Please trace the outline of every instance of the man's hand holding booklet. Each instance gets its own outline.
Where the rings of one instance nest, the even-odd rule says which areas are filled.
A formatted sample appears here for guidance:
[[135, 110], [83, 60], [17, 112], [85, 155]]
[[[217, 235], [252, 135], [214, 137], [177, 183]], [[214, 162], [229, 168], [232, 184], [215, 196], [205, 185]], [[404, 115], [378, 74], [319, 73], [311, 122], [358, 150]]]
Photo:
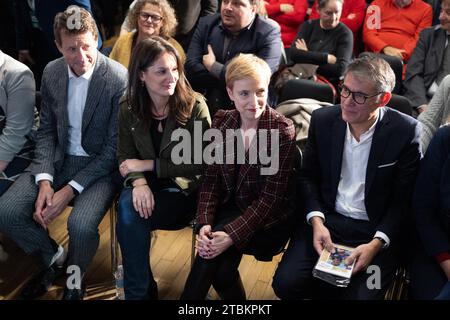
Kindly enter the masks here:
[[337, 244], [334, 244], [334, 248], [331, 252], [325, 249], [322, 252], [319, 258], [313, 271], [313, 276], [323, 280], [329, 283], [339, 287], [347, 287], [350, 282], [351, 277], [352, 273], [356, 260], [355, 258], [352, 264], [347, 265], [346, 262], [347, 259], [355, 248], [345, 246]]

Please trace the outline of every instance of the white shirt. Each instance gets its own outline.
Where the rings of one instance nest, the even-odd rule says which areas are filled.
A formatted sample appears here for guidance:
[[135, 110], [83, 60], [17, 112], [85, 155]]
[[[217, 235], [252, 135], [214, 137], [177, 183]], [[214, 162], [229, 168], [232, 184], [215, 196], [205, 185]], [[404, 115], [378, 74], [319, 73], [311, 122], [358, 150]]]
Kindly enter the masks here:
[[77, 156], [89, 156], [84, 150], [81, 144], [81, 137], [82, 121], [90, 80], [92, 76], [94, 68], [92, 68], [84, 74], [78, 77], [73, 73], [68, 66], [69, 81], [68, 86], [68, 101], [67, 105], [69, 125], [68, 130], [68, 144], [66, 152], [67, 154]]
[[[68, 101], [67, 105], [69, 125], [68, 128], [68, 144], [66, 152], [67, 154], [77, 156], [89, 156], [84, 150], [81, 144], [81, 140], [82, 120], [88, 91], [91, 78], [92, 78], [94, 67], [93, 67], [84, 74], [78, 77], [73, 72], [68, 65], [68, 74], [69, 78], [67, 95]], [[40, 173], [35, 176], [36, 185], [40, 180], [48, 180], [53, 182], [53, 176], [47, 173]], [[85, 188], [72, 179], [68, 184], [72, 185], [80, 194]]]
[[[358, 142], [351, 133], [349, 124], [347, 123], [341, 169], [341, 174], [335, 204], [335, 211], [344, 216], [355, 219], [369, 221], [364, 201], [365, 197], [365, 186], [367, 165], [372, 143], [372, 140], [376, 125], [382, 118], [386, 112], [384, 108], [379, 108], [379, 112], [376, 120], [370, 128], [360, 136], [360, 141]], [[324, 213], [317, 211], [312, 211], [307, 216], [308, 223], [313, 216], [318, 216], [325, 220]], [[386, 234], [378, 230], [373, 237], [380, 237], [389, 245], [390, 241]]]

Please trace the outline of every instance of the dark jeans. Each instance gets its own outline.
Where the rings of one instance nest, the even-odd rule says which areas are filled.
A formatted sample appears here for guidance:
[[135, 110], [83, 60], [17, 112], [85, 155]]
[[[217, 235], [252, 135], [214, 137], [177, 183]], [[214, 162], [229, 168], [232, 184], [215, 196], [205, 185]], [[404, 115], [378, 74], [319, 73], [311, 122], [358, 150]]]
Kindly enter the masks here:
[[171, 192], [166, 189], [160, 190], [156, 190], [152, 188], [155, 200], [155, 207], [151, 216], [149, 219], [141, 218], [138, 212], [134, 210], [132, 200], [132, 188], [127, 188], [122, 191], [119, 202], [117, 228], [117, 232], [123, 260], [124, 272], [124, 284], [125, 298], [128, 300], [139, 300], [152, 298], [157, 289], [152, 273], [149, 260], [151, 239], [150, 238], [151, 231], [159, 229], [168, 230], [176, 230], [184, 228], [193, 218], [196, 201], [196, 193], [187, 196], [180, 192]]
[[[381, 280], [381, 289], [368, 289], [367, 280], [372, 274], [362, 271], [352, 276], [350, 284], [347, 288], [338, 288], [312, 276], [312, 271], [318, 259], [318, 255], [312, 245], [312, 227], [303, 223], [296, 231], [291, 239], [287, 250], [284, 254], [274, 276], [272, 285], [276, 295], [282, 299], [290, 300], [315, 298], [320, 299], [360, 299], [364, 300], [375, 299], [383, 299], [385, 293], [393, 278], [393, 274], [398, 264], [398, 252], [392, 247], [378, 253], [370, 264], [380, 266]], [[371, 241], [375, 233], [368, 222], [352, 219], [336, 213], [327, 215], [325, 225], [329, 229], [333, 243], [341, 244], [354, 247]]]

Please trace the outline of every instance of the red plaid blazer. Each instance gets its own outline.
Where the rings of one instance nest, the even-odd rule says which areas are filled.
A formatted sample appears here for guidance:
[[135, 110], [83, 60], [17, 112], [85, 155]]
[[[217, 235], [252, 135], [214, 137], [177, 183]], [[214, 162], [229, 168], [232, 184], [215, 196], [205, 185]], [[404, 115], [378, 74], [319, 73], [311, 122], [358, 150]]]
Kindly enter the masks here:
[[[270, 135], [274, 133], [269, 129], [278, 129], [279, 135], [279, 161], [278, 172], [272, 175], [260, 175], [260, 168], [265, 167], [260, 164], [249, 164], [247, 152], [245, 164], [241, 164], [238, 173], [235, 164], [214, 164], [208, 165], [200, 191], [197, 214], [197, 223], [201, 225], [208, 224], [214, 227], [214, 219], [215, 213], [219, 206], [229, 200], [234, 194], [236, 203], [242, 214], [224, 226], [224, 230], [229, 234], [237, 248], [243, 248], [248, 241], [256, 231], [268, 228], [286, 219], [288, 214], [288, 190], [289, 180], [294, 178], [293, 169], [295, 157], [295, 130], [292, 121], [286, 118], [268, 106], [259, 119], [258, 129], [267, 129], [268, 150], [270, 150]], [[226, 137], [226, 129], [238, 129], [240, 125], [240, 113], [236, 110], [219, 110], [214, 118], [212, 127], [220, 130], [223, 136]], [[221, 142], [224, 152], [224, 160], [231, 156], [234, 160], [233, 150], [228, 150]], [[249, 149], [257, 145], [255, 137]]]

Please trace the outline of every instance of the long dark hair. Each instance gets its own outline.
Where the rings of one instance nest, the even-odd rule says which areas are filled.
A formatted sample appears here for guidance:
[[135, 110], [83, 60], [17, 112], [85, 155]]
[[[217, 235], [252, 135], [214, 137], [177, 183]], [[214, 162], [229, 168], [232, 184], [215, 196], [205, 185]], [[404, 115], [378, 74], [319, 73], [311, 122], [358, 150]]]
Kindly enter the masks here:
[[140, 79], [141, 72], [145, 72], [161, 55], [167, 52], [173, 54], [176, 58], [179, 75], [179, 79], [176, 85], [174, 94], [168, 98], [169, 116], [173, 117], [179, 125], [184, 125], [190, 117], [192, 109], [196, 99], [196, 94], [193, 90], [185, 77], [184, 68], [179, 55], [175, 48], [168, 42], [161, 37], [153, 36], [138, 43], [133, 51], [129, 68], [129, 79], [127, 91], [128, 102], [132, 110], [141, 121], [149, 128], [151, 116], [151, 107], [153, 103], [147, 89]]

